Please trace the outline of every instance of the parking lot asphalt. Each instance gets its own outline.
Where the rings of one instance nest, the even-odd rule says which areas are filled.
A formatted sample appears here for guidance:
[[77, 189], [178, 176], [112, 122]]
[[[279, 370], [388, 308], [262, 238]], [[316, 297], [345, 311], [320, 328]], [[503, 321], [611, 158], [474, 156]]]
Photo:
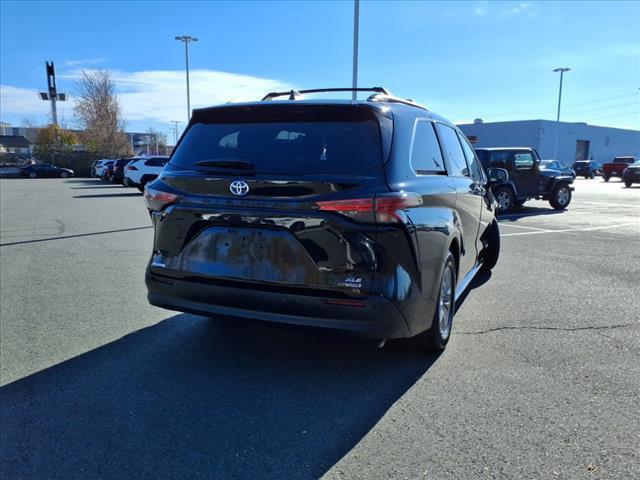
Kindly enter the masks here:
[[332, 479], [474, 479], [483, 478], [640, 479], [640, 185], [627, 190], [619, 181], [576, 180], [573, 202], [566, 212], [553, 212], [545, 201], [528, 202], [523, 210], [501, 217], [502, 255], [494, 272], [477, 278], [458, 306], [451, 343], [441, 356], [420, 354], [402, 342], [390, 342], [382, 349], [338, 332], [223, 319], [210, 319], [158, 309], [147, 305], [144, 272], [154, 234], [138, 191], [87, 179], [0, 180], [0, 477], [5, 478], [137, 478]]

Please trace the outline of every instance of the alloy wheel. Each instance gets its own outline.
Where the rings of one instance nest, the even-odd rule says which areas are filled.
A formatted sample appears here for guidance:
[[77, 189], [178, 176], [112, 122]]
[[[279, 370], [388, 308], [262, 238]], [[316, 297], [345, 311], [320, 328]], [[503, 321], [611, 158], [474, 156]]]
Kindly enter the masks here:
[[448, 339], [451, 331], [454, 303], [454, 289], [453, 280], [455, 277], [453, 270], [453, 265], [450, 263], [446, 265], [443, 275], [439, 300], [439, 310], [438, 315], [440, 336], [444, 340]]
[[507, 192], [503, 190], [498, 193], [497, 198], [499, 208], [501, 211], [505, 211], [509, 209], [511, 205], [511, 197], [508, 192]]
[[561, 206], [565, 206], [568, 204], [570, 197], [570, 192], [568, 188], [569, 187], [563, 186], [558, 189], [557, 194], [557, 201]]

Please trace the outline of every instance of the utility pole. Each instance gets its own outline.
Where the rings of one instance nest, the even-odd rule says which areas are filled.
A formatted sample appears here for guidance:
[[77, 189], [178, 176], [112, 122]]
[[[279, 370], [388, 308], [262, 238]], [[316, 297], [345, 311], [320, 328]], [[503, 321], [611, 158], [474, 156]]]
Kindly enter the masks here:
[[561, 103], [562, 94], [563, 76], [564, 72], [570, 71], [570, 68], [565, 67], [561, 67], [553, 70], [553, 72], [560, 72], [559, 96], [558, 97], [557, 119], [556, 122], [555, 143], [554, 148], [554, 159], [559, 161], [558, 154], [559, 129]]
[[190, 101], [190, 87], [189, 80], [190, 82], [189, 73], [189, 43], [198, 41], [198, 38], [186, 35], [181, 36], [176, 36], [175, 39], [176, 40], [184, 42], [185, 46], [185, 55], [186, 75], [187, 97], [187, 123], [190, 119], [191, 114]]
[[[352, 88], [356, 89], [358, 84], [358, 48], [359, 26], [359, 0], [354, 0], [354, 18], [353, 41], [353, 60], [352, 83]], [[354, 90], [352, 93], [352, 99], [354, 102], [357, 98], [357, 92]]]

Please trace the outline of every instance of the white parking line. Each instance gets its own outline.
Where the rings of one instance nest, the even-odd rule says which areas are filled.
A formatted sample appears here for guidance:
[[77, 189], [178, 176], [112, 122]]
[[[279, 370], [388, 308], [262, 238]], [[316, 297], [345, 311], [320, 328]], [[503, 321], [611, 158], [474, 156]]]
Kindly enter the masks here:
[[505, 234], [501, 234], [501, 237], [529, 235], [551, 233], [562, 233], [575, 232], [590, 231], [606, 229], [610, 229], [633, 225], [637, 225], [640, 229], [640, 222], [630, 222], [628, 223], [618, 224], [603, 226], [572, 229], [554, 230], [544, 230], [525, 232]]
[[527, 229], [531, 230], [548, 231], [548, 229], [533, 227], [519, 225], [515, 225], [510, 223], [499, 222], [499, 226], [504, 226], [516, 228]]

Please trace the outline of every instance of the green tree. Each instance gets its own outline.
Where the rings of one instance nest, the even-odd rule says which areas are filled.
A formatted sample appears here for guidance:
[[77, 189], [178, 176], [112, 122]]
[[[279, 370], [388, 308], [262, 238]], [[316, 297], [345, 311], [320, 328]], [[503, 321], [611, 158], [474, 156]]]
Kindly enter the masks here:
[[71, 131], [63, 129], [56, 125], [52, 124], [39, 130], [35, 144], [34, 152], [36, 157], [43, 160], [52, 160], [57, 155], [69, 153], [73, 150], [73, 146], [78, 143], [76, 135]]

